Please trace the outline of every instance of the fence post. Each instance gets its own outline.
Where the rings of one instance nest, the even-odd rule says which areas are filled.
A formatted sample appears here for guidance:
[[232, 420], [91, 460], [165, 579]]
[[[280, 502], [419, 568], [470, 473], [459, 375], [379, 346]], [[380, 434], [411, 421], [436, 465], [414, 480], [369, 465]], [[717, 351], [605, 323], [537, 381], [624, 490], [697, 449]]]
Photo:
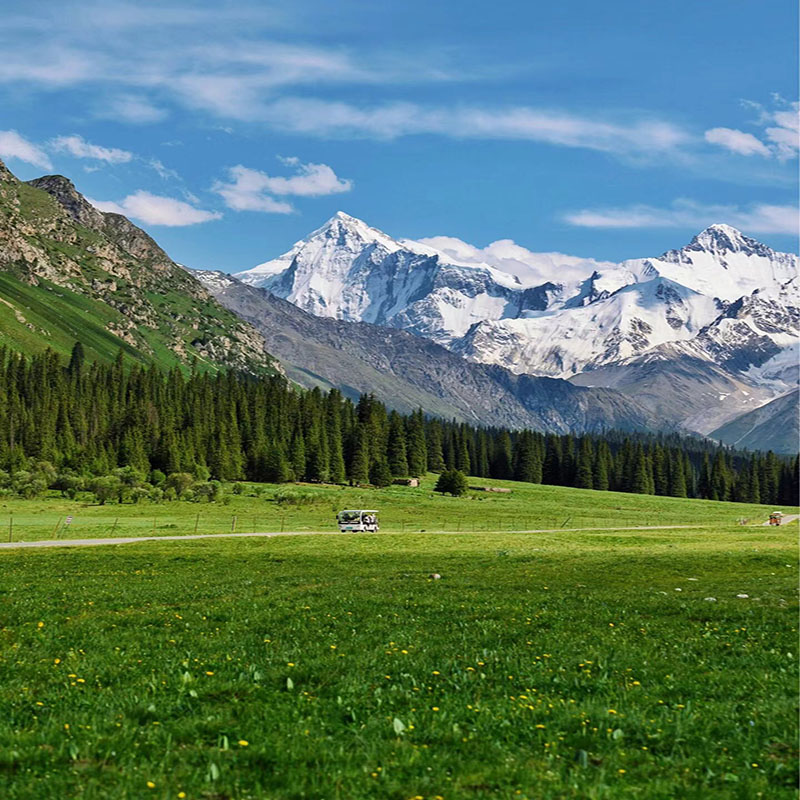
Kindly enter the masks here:
[[53, 532], [53, 538], [57, 538], [58, 534], [58, 530], [60, 526], [61, 522], [61, 517], [59, 517]]
[[114, 532], [115, 533], [119, 517], [115, 518], [111, 533], [113, 537]]
[[12, 542], [13, 538], [13, 511], [9, 511], [9, 543]]
[[285, 516], [284, 518], [282, 515], [281, 519], [281, 523], [280, 532], [283, 533], [284, 531]]
[[232, 519], [231, 533], [235, 533], [236, 529], [237, 516], [233, 516]]
[[198, 530], [199, 520], [200, 515], [201, 514], [197, 513], [195, 523], [194, 529], [194, 533], [196, 534]]

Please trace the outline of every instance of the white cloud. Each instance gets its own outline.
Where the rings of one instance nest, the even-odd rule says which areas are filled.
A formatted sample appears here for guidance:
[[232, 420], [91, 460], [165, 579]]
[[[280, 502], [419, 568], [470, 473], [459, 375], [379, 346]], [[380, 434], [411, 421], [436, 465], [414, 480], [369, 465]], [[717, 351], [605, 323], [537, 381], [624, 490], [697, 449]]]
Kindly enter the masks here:
[[755, 154], [783, 161], [797, 157], [800, 146], [800, 103], [790, 103], [775, 93], [772, 109], [765, 108], [762, 104], [751, 101], [743, 101], [742, 105], [746, 108], [757, 112], [757, 117], [754, 123], [763, 129], [764, 141], [752, 134], [735, 129], [725, 128], [716, 128], [706, 131], [705, 138], [710, 143], [719, 145], [737, 154], [747, 156]]
[[172, 179], [179, 180], [180, 178], [179, 174], [174, 170], [165, 166], [161, 160], [156, 158], [146, 159], [145, 163], [157, 173], [163, 180]]
[[778, 234], [796, 235], [798, 231], [798, 207], [790, 205], [754, 204], [747, 207], [732, 205], [706, 205], [686, 199], [675, 200], [668, 209], [642, 204], [615, 208], [587, 209], [565, 215], [565, 220], [572, 225], [584, 227], [616, 229], [635, 228], [674, 228], [703, 229], [714, 223], [727, 223], [747, 233]]
[[552, 275], [558, 275], [560, 280], [566, 281], [585, 279], [595, 270], [613, 268], [615, 264], [553, 252], [537, 252], [531, 251], [509, 239], [495, 241], [483, 248], [476, 247], [456, 237], [436, 236], [421, 239], [417, 241], [441, 252], [453, 259], [463, 263], [476, 264], [485, 264], [517, 278], [524, 286], [535, 286], [552, 279]]
[[673, 124], [656, 120], [636, 120], [629, 123], [614, 123], [571, 113], [524, 107], [496, 108], [457, 106], [422, 106], [414, 103], [396, 102], [365, 108], [342, 102], [301, 98], [283, 98], [250, 111], [264, 121], [281, 130], [318, 136], [392, 139], [402, 136], [420, 134], [433, 134], [456, 138], [501, 139], [537, 141], [570, 147], [588, 148], [612, 153], [637, 155], [670, 151], [689, 141], [689, 135]]
[[155, 105], [144, 97], [135, 95], [122, 95], [103, 102], [102, 107], [95, 113], [98, 117], [118, 120], [135, 124], [143, 124], [157, 122], [168, 116], [166, 110]]
[[778, 158], [787, 159], [797, 157], [800, 146], [800, 103], [792, 103], [788, 109], [772, 113], [772, 120], [775, 124], [766, 128], [765, 133], [773, 148]]
[[108, 148], [90, 143], [78, 135], [56, 137], [50, 143], [51, 148], [58, 152], [66, 152], [75, 157], [102, 161], [111, 164], [127, 163], [133, 159], [133, 153], [117, 148]]
[[100, 201], [87, 198], [94, 206], [102, 211], [116, 213], [131, 217], [149, 225], [160, 225], [174, 227], [192, 225], [222, 218], [220, 213], [201, 209], [177, 199], [153, 194], [142, 190], [129, 195], [119, 202], [111, 201]]
[[239, 165], [228, 169], [230, 182], [217, 181], [211, 189], [221, 195], [229, 208], [239, 211], [245, 210], [272, 213], [292, 213], [294, 209], [290, 203], [277, 200], [272, 195], [310, 197], [324, 196], [351, 191], [352, 181], [338, 177], [332, 168], [324, 164], [302, 164], [294, 157], [280, 159], [285, 165], [295, 167], [296, 173], [290, 177], [271, 176], [264, 172]]
[[14, 130], [0, 131], [0, 157], [7, 159], [14, 158], [44, 169], [50, 169], [52, 165], [48, 156], [41, 148], [23, 137]]
[[768, 147], [752, 134], [735, 129], [719, 127], [706, 130], [704, 137], [707, 142], [718, 145], [740, 155], [759, 155], [768, 157], [772, 154]]
[[[47, 89], [71, 86], [93, 89], [102, 97], [117, 94], [103, 114], [136, 123], [158, 121], [171, 104], [204, 112], [222, 119], [263, 123], [276, 129], [323, 137], [377, 138], [387, 139], [418, 134], [463, 138], [528, 140], [637, 157], [672, 151], [696, 139], [677, 125], [646, 116], [582, 114], [529, 106], [421, 104], [388, 100], [371, 104], [330, 101], [330, 86], [390, 86], [395, 91], [411, 85], [480, 81], [512, 66], [478, 62], [473, 53], [460, 56], [456, 50], [389, 50], [376, 44], [352, 50], [338, 46], [317, 46], [279, 42], [273, 32], [281, 13], [277, 6], [258, 3], [198, 9], [156, 8], [139, 9], [129, 4], [78, 3], [68, 19], [47, 9], [36, 15], [8, 15], [3, 21], [7, 36], [0, 65], [0, 81]], [[320, 99], [287, 95], [294, 86], [326, 92]], [[35, 65], [30, 58], [32, 39], [37, 44]], [[57, 25], [58, 38], [41, 35]], [[131, 36], [137, 36], [135, 57], [131, 56]]]

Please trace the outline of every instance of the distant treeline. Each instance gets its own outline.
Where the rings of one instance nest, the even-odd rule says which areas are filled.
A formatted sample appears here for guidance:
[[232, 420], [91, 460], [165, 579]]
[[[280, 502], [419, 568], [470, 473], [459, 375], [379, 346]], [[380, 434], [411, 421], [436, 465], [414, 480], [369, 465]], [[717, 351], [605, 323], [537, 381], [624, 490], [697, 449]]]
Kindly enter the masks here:
[[771, 454], [738, 452], [699, 438], [610, 432], [600, 435], [573, 436], [470, 426], [459, 422], [426, 418], [421, 410], [405, 416], [390, 410], [370, 395], [354, 403], [337, 391], [300, 391], [281, 377], [255, 378], [231, 372], [221, 374], [165, 372], [157, 368], [125, 367], [121, 355], [114, 364], [85, 363], [82, 347], [77, 344], [67, 365], [51, 350], [29, 358], [0, 347], [0, 469], [11, 474], [46, 464], [39, 472], [91, 476], [109, 475], [118, 467], [131, 467], [146, 475], [155, 470], [166, 475], [185, 473], [218, 479], [282, 482], [298, 480], [385, 486], [394, 478], [453, 468], [476, 476], [604, 490], [773, 504], [797, 504], [798, 463]]

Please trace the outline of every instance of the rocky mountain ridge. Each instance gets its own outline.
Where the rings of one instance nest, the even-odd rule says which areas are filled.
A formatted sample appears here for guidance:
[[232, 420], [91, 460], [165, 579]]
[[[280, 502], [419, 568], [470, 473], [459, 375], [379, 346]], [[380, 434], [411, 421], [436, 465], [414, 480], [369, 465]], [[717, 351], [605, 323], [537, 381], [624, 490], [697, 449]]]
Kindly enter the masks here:
[[[0, 326], [0, 337], [16, 344], [50, 345], [62, 350], [85, 334], [97, 349], [96, 355], [106, 357], [120, 346], [135, 358], [188, 365], [194, 359], [211, 366], [232, 367], [249, 371], [276, 368], [259, 334], [217, 303], [198, 281], [172, 261], [150, 236], [121, 215], [101, 212], [90, 204], [67, 178], [53, 174], [22, 183], [0, 162], [0, 272], [4, 286], [4, 311], [10, 309], [15, 315]], [[57, 301], [64, 314], [48, 314], [47, 308]]]
[[[706, 379], [716, 388], [703, 394], [707, 409], [693, 407], [688, 418], [705, 433], [725, 419], [789, 390], [796, 382], [797, 347], [800, 340], [800, 290], [797, 277], [798, 256], [777, 252], [727, 225], [717, 223], [698, 234], [685, 246], [654, 258], [632, 259], [616, 265], [600, 265], [583, 279], [561, 280], [557, 265], [550, 279], [532, 286], [490, 264], [463, 261], [426, 243], [395, 239], [341, 212], [280, 257], [236, 275], [246, 283], [265, 288], [314, 315], [349, 321], [364, 321], [404, 330], [431, 339], [472, 361], [502, 366], [519, 374], [569, 378], [582, 385], [619, 386], [619, 368], [637, 374], [637, 365], [660, 363], [662, 372], [694, 370], [697, 382]], [[633, 380], [623, 389], [635, 398], [644, 387]], [[742, 386], [742, 393], [721, 390], [730, 383]]]
[[305, 386], [336, 387], [353, 398], [362, 393], [373, 393], [399, 411], [408, 412], [422, 406], [428, 413], [487, 426], [503, 425], [558, 433], [600, 431], [609, 429], [636, 430], [672, 429], [670, 424], [656, 420], [645, 408], [618, 392], [605, 389], [585, 389], [557, 379], [516, 375], [498, 366], [473, 363], [424, 338], [404, 331], [362, 322], [351, 322], [312, 315], [260, 288], [249, 286], [220, 271], [195, 271], [196, 275], [224, 306], [251, 323], [264, 335], [269, 351], [281, 359], [290, 378]]

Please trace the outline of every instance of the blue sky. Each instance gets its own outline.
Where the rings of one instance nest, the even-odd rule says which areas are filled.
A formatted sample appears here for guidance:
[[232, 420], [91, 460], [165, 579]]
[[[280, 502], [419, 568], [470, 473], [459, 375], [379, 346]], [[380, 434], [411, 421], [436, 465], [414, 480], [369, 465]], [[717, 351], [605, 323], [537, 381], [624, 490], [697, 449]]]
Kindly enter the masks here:
[[99, 206], [124, 212], [151, 233], [175, 259], [192, 266], [239, 270], [274, 257], [341, 208], [396, 237], [452, 236], [480, 247], [510, 238], [527, 248], [611, 260], [661, 254], [713, 222], [727, 222], [781, 250], [796, 250], [797, 144], [797, 9], [794, 0], [673, 0], [669, 3], [579, 0], [478, 3], [362, 0], [270, 2], [34, 2], [5, 3], [0, 40], [0, 157], [24, 180], [52, 171], [67, 175]]

